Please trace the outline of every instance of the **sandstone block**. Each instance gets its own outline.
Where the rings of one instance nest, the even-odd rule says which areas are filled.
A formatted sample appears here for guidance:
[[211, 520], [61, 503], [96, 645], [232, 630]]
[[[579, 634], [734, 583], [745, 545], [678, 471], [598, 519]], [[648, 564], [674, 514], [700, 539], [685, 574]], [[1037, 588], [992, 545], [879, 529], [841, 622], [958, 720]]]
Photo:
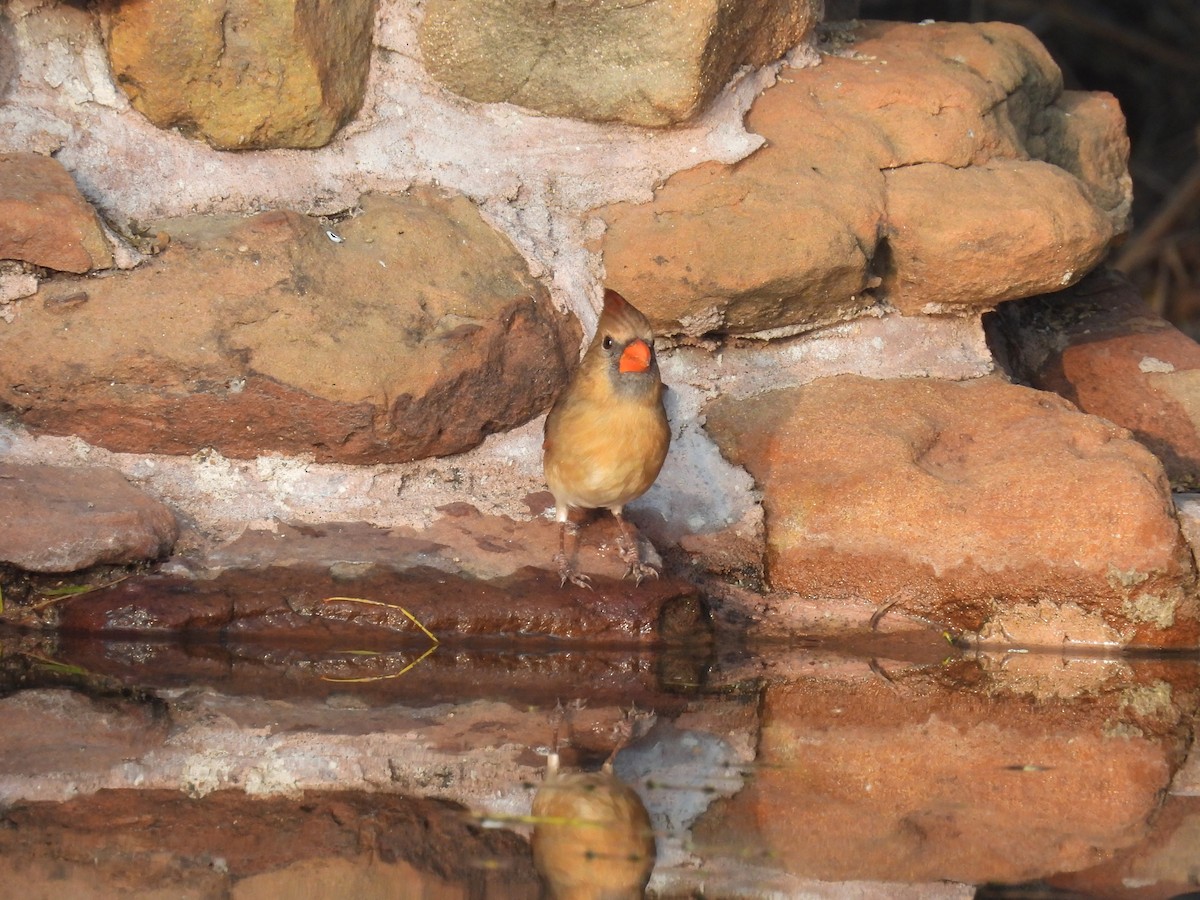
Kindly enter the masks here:
[[1129, 892], [1132, 884], [1141, 895], [1175, 898], [1185, 897], [1194, 892], [1197, 879], [1197, 860], [1200, 855], [1200, 797], [1185, 795], [1167, 795], [1148, 840], [1090, 868], [1079, 872], [1062, 874], [1048, 880], [1054, 889], [1084, 897], [1118, 897]]
[[[361, 214], [332, 227], [293, 212], [277, 211], [249, 217], [198, 217], [153, 223], [153, 230], [171, 235], [169, 249], [138, 269], [103, 280], [48, 282], [0, 334], [0, 396], [31, 427], [58, 434], [75, 434], [109, 449], [138, 452], [192, 453], [209, 446], [228, 456], [247, 458], [266, 453], [311, 454], [319, 460], [362, 463], [399, 461], [460, 452], [543, 411], [564, 382], [575, 359], [579, 332], [562, 320], [509, 241], [486, 224], [470, 201], [426, 190], [400, 196], [364, 196]], [[12, 347], [47, 347], [45, 354], [17, 353]]]
[[293, 0], [220, 0], [198, 4], [180, 0], [138, 0], [106, 3], [105, 39], [113, 73], [136, 109], [161, 128], [177, 128], [220, 149], [311, 148], [323, 146], [358, 111], [363, 99], [370, 60], [376, 0], [342, 0], [336, 3]]
[[112, 267], [113, 257], [95, 210], [83, 196], [67, 171], [54, 159], [34, 153], [0, 154], [0, 259], [20, 260], [59, 271], [79, 273]]
[[865, 165], [850, 175], [801, 168], [777, 158], [757, 155], [732, 174], [723, 166], [708, 165], [673, 176], [651, 204], [621, 204], [602, 211], [608, 228], [601, 245], [608, 285], [621, 285], [662, 333], [699, 336], [711, 333], [745, 334], [781, 329], [809, 328], [853, 318], [877, 303], [871, 291], [871, 252], [884, 219], [883, 180], [878, 170]]
[[1045, 162], [1000, 160], [958, 170], [942, 164], [922, 164], [887, 172], [889, 265], [882, 286], [889, 303], [908, 314], [953, 312], [992, 307], [1005, 300], [1033, 295], [1072, 284], [1102, 260], [1115, 233], [1111, 219], [1093, 204], [1085, 187], [1071, 173]]
[[638, 298], [662, 332], [689, 335], [790, 333], [894, 307], [906, 313], [967, 312], [1070, 283], [1101, 257], [1129, 217], [1128, 143], [1116, 104], [1075, 93], [1063, 99], [1060, 73], [1041, 45], [1025, 29], [1000, 23], [915, 25], [871, 22], [852, 32], [852, 43], [826, 55], [817, 67], [782, 70], [778, 83], [755, 100], [746, 127], [767, 139], [764, 147], [734, 166], [707, 164], [672, 176], [648, 204], [619, 203], [597, 211], [607, 230], [592, 246], [603, 256], [607, 284]]
[[66, 771], [104, 770], [158, 749], [167, 735], [168, 724], [164, 716], [155, 716], [152, 706], [142, 703], [114, 703], [90, 698], [69, 690], [35, 689], [12, 694], [0, 701], [0, 715], [5, 723], [4, 734], [5, 754], [0, 766], [0, 778], [16, 776], [53, 778], [56, 773]]
[[707, 408], [707, 427], [728, 457], [749, 469], [764, 491], [769, 579], [774, 587], [833, 604], [863, 601], [876, 605], [895, 600], [901, 610], [991, 639], [1054, 645], [1067, 641], [1158, 646], [1192, 644], [1197, 634], [1192, 562], [1172, 511], [1168, 484], [1158, 461], [1119, 426], [1078, 412], [1061, 398], [987, 378], [958, 383], [916, 378], [883, 382], [845, 375], [737, 400], [719, 399]]
[[701, 111], [741, 65], [760, 65], [780, 57], [806, 37], [819, 17], [819, 5], [813, 0], [704, 0], [686, 3], [558, 2], [553, 0], [430, 0], [426, 5], [419, 38], [425, 64], [435, 78], [456, 93], [480, 102], [509, 102], [552, 115], [659, 127], [681, 122]]
[[1028, 137], [1031, 155], [1060, 167], [1074, 175], [1086, 186], [1095, 204], [1110, 217], [1117, 231], [1122, 232], [1129, 228], [1132, 203], [1132, 180], [1128, 170], [1129, 140], [1120, 106], [1115, 97], [1105, 92], [1065, 91], [1047, 111], [1044, 133]]
[[77, 571], [98, 564], [126, 564], [156, 558], [169, 552], [178, 537], [178, 527], [172, 510], [130, 485], [117, 471], [104, 468], [74, 468], [0, 463], [0, 561], [29, 571], [55, 573]]
[[1063, 395], [1085, 412], [1101, 416], [1128, 429], [1161, 460], [1175, 488], [1200, 489], [1200, 345], [1153, 312], [1133, 286], [1117, 273], [1101, 272], [1067, 291], [1035, 297], [1003, 307], [998, 315], [1020, 374], [1036, 387]]

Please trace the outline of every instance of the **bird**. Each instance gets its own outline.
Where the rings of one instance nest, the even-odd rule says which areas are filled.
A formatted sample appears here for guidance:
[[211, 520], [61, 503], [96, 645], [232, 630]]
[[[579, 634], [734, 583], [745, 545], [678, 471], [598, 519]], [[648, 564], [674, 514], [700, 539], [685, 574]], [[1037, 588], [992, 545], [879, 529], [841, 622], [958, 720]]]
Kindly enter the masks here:
[[581, 587], [590, 587], [590, 577], [578, 571], [566, 548], [568, 533], [578, 546], [578, 528], [570, 519], [571, 509], [609, 509], [619, 526], [618, 551], [626, 567], [625, 577], [633, 577], [639, 585], [646, 576], [658, 577], [658, 570], [641, 559], [636, 534], [623, 515], [623, 507], [646, 492], [658, 476], [667, 455], [671, 433], [664, 402], [664, 389], [654, 348], [654, 335], [648, 318], [614, 290], [606, 289], [596, 332], [570, 382], [551, 407], [545, 422], [543, 449], [543, 473], [555, 502], [556, 519], [560, 526], [559, 550], [554, 558], [563, 587], [569, 582]]
[[617, 900], [642, 897], [656, 861], [656, 843], [650, 816], [639, 794], [614, 774], [614, 758], [632, 735], [633, 722], [626, 720], [619, 726], [625, 733], [598, 772], [561, 772], [556, 726], [553, 750], [548, 754], [546, 778], [532, 800], [531, 817], [534, 824], [531, 845], [535, 866], [556, 900]]

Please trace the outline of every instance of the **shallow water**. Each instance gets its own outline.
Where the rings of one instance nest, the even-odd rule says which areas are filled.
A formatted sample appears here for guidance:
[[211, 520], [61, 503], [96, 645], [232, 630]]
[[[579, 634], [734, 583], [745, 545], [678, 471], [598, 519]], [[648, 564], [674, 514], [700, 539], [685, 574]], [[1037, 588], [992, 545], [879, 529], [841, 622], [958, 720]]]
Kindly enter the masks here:
[[[667, 651], [638, 646], [451, 647], [417, 642], [399, 649], [198, 641], [99, 640], [68, 635], [8, 633], [0, 641], [3, 657], [0, 879], [22, 878], [25, 896], [539, 896], [528, 844], [531, 800], [544, 779], [547, 752], [557, 746], [565, 772], [598, 770], [607, 758], [647, 806], [658, 850], [649, 890], [659, 896], [952, 897], [987, 896], [1175, 896], [1200, 882], [1200, 775], [1188, 763], [1200, 670], [1195, 658], [967, 652], [928, 634], [840, 648], [827, 641], [757, 648], [700, 643]], [[623, 863], [589, 843], [570, 868], [604, 879]], [[582, 822], [580, 841], [611, 840]]]

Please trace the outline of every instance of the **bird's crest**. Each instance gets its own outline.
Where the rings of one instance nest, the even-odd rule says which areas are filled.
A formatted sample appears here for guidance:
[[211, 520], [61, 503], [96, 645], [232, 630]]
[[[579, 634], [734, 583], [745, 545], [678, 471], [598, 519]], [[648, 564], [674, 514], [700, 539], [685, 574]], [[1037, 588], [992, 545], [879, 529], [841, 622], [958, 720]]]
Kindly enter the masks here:
[[633, 336], [652, 337], [652, 330], [649, 320], [620, 294], [611, 289], [605, 289], [603, 310], [601, 316], [600, 327], [626, 332]]

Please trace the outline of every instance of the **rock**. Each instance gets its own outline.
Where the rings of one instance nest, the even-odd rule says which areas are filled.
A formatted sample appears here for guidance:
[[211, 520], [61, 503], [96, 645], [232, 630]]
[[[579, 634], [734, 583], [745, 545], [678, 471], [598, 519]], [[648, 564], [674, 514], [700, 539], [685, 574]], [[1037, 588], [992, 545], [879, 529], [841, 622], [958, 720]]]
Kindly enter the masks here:
[[1116, 98], [1105, 92], [1065, 91], [1047, 111], [1044, 134], [1029, 134], [1028, 144], [1032, 156], [1060, 167], [1078, 178], [1088, 190], [1094, 203], [1110, 217], [1116, 231], [1123, 232], [1129, 228], [1132, 211], [1132, 180], [1128, 170], [1129, 140], [1120, 106]]
[[1182, 532], [1194, 555], [1200, 558], [1200, 494], [1194, 493], [1176, 493], [1173, 498], [1175, 502], [1176, 510]]
[[636, 587], [633, 581], [596, 579], [597, 590], [564, 589], [556, 573], [525, 569], [507, 578], [484, 582], [422, 566], [399, 572], [378, 568], [359, 572], [353, 564], [343, 571], [296, 566], [226, 573], [205, 581], [174, 575], [151, 575], [129, 579], [86, 597], [93, 603], [58, 601], [54, 615], [57, 626], [73, 632], [219, 638], [236, 636], [241, 640], [316, 640], [361, 648], [430, 647], [430, 633], [447, 646], [475, 639], [504, 642], [506, 646], [549, 639], [617, 643], [704, 642], [710, 635], [698, 589], [677, 579], [662, 578]]
[[778, 58], [807, 37], [818, 18], [820, 6], [811, 0], [708, 0], [680, 5], [601, 3], [558, 4], [552, 0], [429, 0], [419, 32], [424, 63], [432, 75], [451, 90], [480, 103], [509, 102], [551, 115], [659, 127], [682, 122], [701, 111], [741, 65], [758, 66]]
[[1169, 488], [1159, 462], [1116, 425], [1081, 414], [1058, 397], [986, 378], [961, 383], [919, 379], [881, 381], [846, 375], [737, 400], [718, 399], [707, 408], [707, 428], [730, 459], [747, 467], [764, 492], [769, 578], [773, 586], [829, 605], [897, 602], [897, 610], [990, 639], [1057, 646], [1067, 641], [1124, 645], [1177, 646], [1194, 644], [1197, 632], [1192, 563], [1171, 508]]
[[72, 572], [100, 564], [127, 564], [160, 557], [170, 550], [179, 535], [173, 511], [130, 485], [117, 471], [104, 468], [76, 468], [0, 463], [0, 553], [0, 561], [33, 572]]
[[36, 293], [39, 283], [35, 267], [28, 263], [11, 261], [0, 261], [0, 317], [10, 323], [15, 313], [8, 304]]
[[1115, 233], [1110, 218], [1093, 204], [1085, 187], [1070, 173], [1044, 162], [1002, 160], [956, 170], [944, 164], [914, 165], [886, 172], [889, 219], [890, 270], [882, 277], [887, 301], [907, 314], [961, 312], [994, 306], [1003, 301], [1053, 290], [1073, 283], [1102, 260]]
[[[230, 569], [250, 570], [277, 565], [306, 565], [330, 567], [349, 561], [378, 564], [397, 570], [426, 567], [469, 579], [495, 580], [511, 577], [525, 569], [538, 568], [558, 574], [552, 557], [558, 552], [559, 528], [552, 518], [540, 514], [527, 521], [500, 515], [485, 515], [466, 502], [439, 507], [428, 526], [380, 528], [361, 522], [328, 522], [315, 527], [278, 523], [246, 529], [237, 539], [194, 558], [194, 568], [211, 574]], [[582, 572], [609, 581], [622, 582], [626, 567], [614, 548], [620, 532], [613, 516], [605, 512], [581, 524], [575, 556]], [[530, 496], [539, 502], [545, 497], [551, 511], [555, 508], [548, 491]], [[651, 558], [655, 555], [642, 536], [642, 550]]]
[[96, 212], [83, 196], [65, 168], [56, 159], [34, 153], [0, 154], [0, 259], [20, 260], [54, 270], [80, 274], [113, 266], [113, 257]]
[[1146, 897], [1186, 898], [1194, 894], [1198, 874], [1196, 861], [1200, 856], [1200, 798], [1193, 796], [1168, 796], [1155, 820], [1153, 830], [1147, 840], [1118, 854], [1094, 867], [1077, 872], [1061, 874], [1048, 880], [1054, 888], [1075, 896], [1092, 897], [1118, 897], [1129, 894], [1131, 888]]
[[58, 683], [103, 694], [97, 701], [73, 700], [61, 690], [39, 690], [0, 706], [20, 732], [0, 728], [0, 749], [7, 750], [0, 765], [0, 801], [6, 806], [16, 800], [62, 800], [107, 789], [136, 788], [184, 791], [195, 797], [230, 788], [262, 796], [334, 789], [397, 792], [456, 800], [479, 811], [527, 809], [546, 760], [535, 749], [553, 738], [559, 699], [572, 697], [562, 757], [570, 767], [591, 764], [612, 754], [631, 704], [669, 717], [694, 704], [696, 683], [668, 682], [670, 655], [650, 648], [526, 645], [525, 652], [506, 652], [497, 645], [414, 647], [397, 642], [369, 653], [352, 644], [323, 643], [301, 635], [269, 642], [140, 640], [130, 635], [107, 641], [76, 634], [23, 633], [9, 627], [0, 638], [9, 683]]
[[884, 218], [883, 181], [878, 170], [865, 165], [848, 174], [849, 162], [835, 176], [801, 168], [760, 150], [735, 170], [710, 163], [671, 177], [650, 204], [619, 204], [600, 211], [608, 229], [594, 248], [602, 250], [607, 284], [616, 286], [649, 317], [659, 334], [701, 336], [717, 333], [750, 334], [781, 329], [808, 329], [857, 317], [878, 304], [872, 291], [871, 258]]
[[[1172, 681], [1109, 679], [1076, 696], [1043, 696], [1012, 688], [1011, 679], [965, 660], [945, 663], [936, 675], [931, 671], [850, 677], [822, 673], [767, 685], [762, 695], [762, 726], [753, 778], [728, 804], [715, 806], [696, 828], [695, 845], [708, 866], [724, 855], [826, 883], [856, 880], [906, 884], [936, 881], [1016, 884], [1087, 866], [1137, 842], [1147, 834], [1186, 740], [1190, 690], [1180, 669]], [[1055, 658], [1050, 669], [1067, 667], [1069, 661]], [[1094, 670], [1095, 660], [1074, 666]]]
[[1004, 305], [995, 315], [1018, 373], [1033, 386], [1065, 396], [1085, 412], [1101, 416], [1128, 429], [1161, 460], [1175, 488], [1200, 489], [1200, 345], [1153, 312], [1132, 284], [1115, 272], [1099, 272], [1069, 290]]
[[139, 269], [102, 280], [61, 279], [47, 284], [0, 335], [0, 347], [53, 346], [48, 355], [0, 351], [0, 399], [12, 405], [26, 425], [54, 434], [75, 434], [110, 450], [189, 454], [210, 446], [230, 457], [253, 457], [264, 453], [310, 454], [320, 461], [393, 462], [461, 452], [542, 412], [567, 378], [578, 348], [577, 328], [561, 319], [511, 243], [485, 223], [469, 200], [423, 190], [399, 197], [368, 195], [362, 199], [362, 214], [331, 227], [291, 211], [275, 211], [254, 216], [175, 219], [151, 225], [171, 238], [167, 250]]
[[323, 147], [361, 107], [370, 63], [375, 0], [346, 0], [336, 3], [304, 3], [297, 0], [274, 0], [268, 4], [231, 0], [196, 4], [181, 0], [138, 0], [105, 4], [104, 32], [112, 72], [136, 109], [161, 128], [177, 128], [222, 150]]
[[918, 25], [870, 23], [834, 33], [851, 37], [849, 47], [832, 47], [815, 68], [783, 68], [778, 83], [759, 96], [747, 117], [747, 127], [766, 138], [765, 146], [735, 166], [705, 164], [672, 176], [647, 204], [613, 204], [597, 211], [608, 230], [592, 246], [603, 255], [607, 284], [634, 299], [662, 333], [698, 336], [713, 333], [777, 336], [895, 307], [905, 313], [980, 312], [1008, 298], [1036, 293], [1075, 281], [1104, 254], [1114, 236], [1127, 226], [1129, 201], [1128, 147], [1118, 109], [1105, 96], [1061, 93], [1061, 74], [1030, 32], [1004, 23]]

